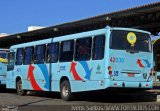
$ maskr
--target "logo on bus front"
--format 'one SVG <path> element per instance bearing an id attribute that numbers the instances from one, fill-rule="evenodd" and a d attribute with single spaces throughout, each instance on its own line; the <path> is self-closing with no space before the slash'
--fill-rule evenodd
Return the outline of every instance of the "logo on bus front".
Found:
<path id="1" fill-rule="evenodd" d="M 124 63 L 124 58 L 118 57 L 110 57 L 110 62 L 115 63 Z"/>
<path id="2" fill-rule="evenodd" d="M 99 64 L 98 63 L 97 70 L 96 74 L 101 74 L 101 68 Z"/>
<path id="3" fill-rule="evenodd" d="M 131 44 L 132 48 L 136 42 L 137 38 L 135 34 L 136 33 L 130 32 L 127 34 L 127 38 L 128 42 Z"/>

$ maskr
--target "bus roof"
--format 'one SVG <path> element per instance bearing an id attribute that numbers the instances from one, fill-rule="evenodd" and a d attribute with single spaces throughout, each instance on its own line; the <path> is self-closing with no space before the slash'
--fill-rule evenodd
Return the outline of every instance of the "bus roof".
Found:
<path id="1" fill-rule="evenodd" d="M 138 29 L 131 28 L 127 28 L 117 27 L 113 27 L 110 29 L 115 30 L 127 30 L 131 31 L 140 32 L 144 33 L 151 34 L 150 32 Z"/>
<path id="2" fill-rule="evenodd" d="M 8 49 L 0 48 L 0 51 L 9 51 L 11 49 Z"/>
<path id="3" fill-rule="evenodd" d="M 13 49 L 24 47 L 28 47 L 36 45 L 45 44 L 51 42 L 52 39 L 51 38 L 49 39 L 40 40 L 36 41 L 30 42 L 20 44 L 14 45 L 10 47 L 11 51 Z"/>
<path id="4" fill-rule="evenodd" d="M 106 32 L 106 28 L 102 28 L 104 29 L 101 29 L 90 31 L 79 33 L 67 35 L 56 37 L 54 37 L 53 42 L 62 41 L 67 40 L 74 39 L 82 37 L 92 36 L 104 33 Z M 52 40 L 52 38 L 48 39 L 46 39 L 32 42 L 24 43 L 16 45 L 11 46 L 10 50 L 11 49 L 13 49 L 22 47 L 26 47 L 33 46 L 33 44 L 36 45 L 45 44 L 46 43 L 50 43 Z"/>
<path id="5" fill-rule="evenodd" d="M 150 34 L 150 32 L 145 31 L 137 29 L 129 28 L 114 27 L 110 27 L 108 26 L 102 29 L 100 29 L 89 31 L 79 33 L 67 35 L 56 37 L 55 36 L 53 40 L 52 38 L 48 39 L 41 40 L 25 43 L 19 44 L 11 46 L 10 50 L 11 49 L 13 49 L 22 47 L 26 47 L 33 46 L 33 44 L 36 45 L 44 44 L 49 43 L 52 41 L 54 42 L 63 41 L 67 40 L 80 38 L 83 37 L 92 36 L 100 34 L 106 34 L 104 33 L 108 30 L 105 29 L 116 30 L 124 30 L 135 31 L 139 32 L 146 33 Z"/>

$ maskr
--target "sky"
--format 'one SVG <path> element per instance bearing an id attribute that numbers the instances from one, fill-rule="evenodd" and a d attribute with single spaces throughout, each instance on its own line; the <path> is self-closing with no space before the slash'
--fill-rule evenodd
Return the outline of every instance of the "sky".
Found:
<path id="1" fill-rule="evenodd" d="M 73 21 L 88 18 L 93 16 L 100 15 L 106 13 L 125 9 L 146 4 L 160 1 L 160 0 L 0 0 L 0 33 L 4 33 L 13 34 L 27 31 L 28 26 L 44 26 L 46 27 Z"/>

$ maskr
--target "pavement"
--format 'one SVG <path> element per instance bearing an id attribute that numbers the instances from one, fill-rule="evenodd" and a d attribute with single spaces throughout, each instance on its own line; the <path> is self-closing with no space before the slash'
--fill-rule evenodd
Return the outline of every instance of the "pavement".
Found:
<path id="1" fill-rule="evenodd" d="M 111 94 L 113 93 L 99 92 L 90 92 L 78 93 L 75 95 L 75 99 L 72 101 L 63 101 L 60 97 L 60 93 L 46 92 L 41 93 L 37 92 L 31 92 L 29 93 L 25 96 L 18 96 L 15 91 L 16 90 L 12 90 L 0 89 L 0 110 L 5 111 L 10 111 L 10 110 L 7 109 L 15 109 L 11 111 L 43 111 L 45 110 L 50 111 L 55 111 L 53 110 L 60 111 L 62 110 L 67 111 L 65 110 L 71 111 L 69 110 L 78 111 L 84 111 L 86 110 L 91 111 L 96 110 L 94 111 L 99 111 L 100 109 L 105 111 L 110 109 L 111 111 L 112 106 L 120 108 L 130 108 L 135 108 L 134 105 L 138 108 L 146 108 L 146 107 L 150 108 L 154 108 L 158 111 L 160 110 L 160 95 L 157 95 L 159 91 L 160 90 L 152 90 L 148 92 L 142 93 L 117 93 Z"/>

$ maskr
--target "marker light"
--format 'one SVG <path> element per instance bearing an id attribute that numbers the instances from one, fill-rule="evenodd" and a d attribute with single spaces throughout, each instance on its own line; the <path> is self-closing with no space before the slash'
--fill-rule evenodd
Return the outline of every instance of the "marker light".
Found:
<path id="1" fill-rule="evenodd" d="M 111 71 L 112 70 L 111 66 L 108 66 L 108 70 Z"/>
<path id="2" fill-rule="evenodd" d="M 112 75 L 112 71 L 109 71 L 109 75 Z"/>
<path id="3" fill-rule="evenodd" d="M 109 75 L 112 75 L 112 70 L 111 66 L 108 66 Z"/>

